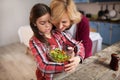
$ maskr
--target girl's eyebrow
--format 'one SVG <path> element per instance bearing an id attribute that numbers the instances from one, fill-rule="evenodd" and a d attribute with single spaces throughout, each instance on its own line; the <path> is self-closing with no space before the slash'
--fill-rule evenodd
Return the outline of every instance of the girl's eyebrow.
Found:
<path id="1" fill-rule="evenodd" d="M 41 22 L 47 22 L 45 21 L 38 21 Z"/>

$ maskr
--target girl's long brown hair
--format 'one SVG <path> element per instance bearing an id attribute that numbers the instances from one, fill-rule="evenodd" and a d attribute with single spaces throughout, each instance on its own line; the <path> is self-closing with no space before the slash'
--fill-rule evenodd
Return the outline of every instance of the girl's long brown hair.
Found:
<path id="1" fill-rule="evenodd" d="M 40 17 L 46 14 L 47 13 L 49 13 L 51 16 L 51 11 L 49 7 L 48 6 L 44 4 L 39 3 L 35 5 L 34 5 L 31 10 L 29 19 L 30 21 L 30 25 L 35 36 L 35 38 L 36 36 L 38 40 L 44 43 L 48 44 L 47 40 L 45 39 L 44 35 L 40 34 L 40 32 L 37 27 L 36 25 L 35 27 L 36 20 Z"/>

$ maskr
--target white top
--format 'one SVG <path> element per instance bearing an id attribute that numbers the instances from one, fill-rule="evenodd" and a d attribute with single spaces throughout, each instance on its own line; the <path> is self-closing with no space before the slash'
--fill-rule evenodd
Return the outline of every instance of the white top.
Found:
<path id="1" fill-rule="evenodd" d="M 75 39 L 76 32 L 77 26 L 76 24 L 73 24 L 69 30 L 66 30 L 66 32 L 67 32 Z"/>
<path id="2" fill-rule="evenodd" d="M 93 45 L 92 48 L 92 52 L 94 56 L 94 52 L 95 53 L 101 50 L 102 48 L 102 38 L 100 34 L 96 32 L 90 32 L 90 35 L 89 36 L 92 41 Z M 67 32 L 75 39 L 76 32 L 77 26 L 75 23 L 74 26 L 73 24 L 69 30 L 66 30 L 66 32 Z"/>
<path id="3" fill-rule="evenodd" d="M 91 39 L 93 44 L 92 49 L 93 56 L 96 52 L 98 52 L 102 50 L 102 40 L 103 40 L 100 34 L 96 32 L 90 32 L 90 35 L 89 35 Z"/>

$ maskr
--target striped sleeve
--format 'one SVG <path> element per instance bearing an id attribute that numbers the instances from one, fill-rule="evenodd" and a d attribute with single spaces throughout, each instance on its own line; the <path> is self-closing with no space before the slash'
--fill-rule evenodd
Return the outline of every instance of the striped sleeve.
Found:
<path id="1" fill-rule="evenodd" d="M 63 34 L 67 39 L 68 40 L 75 45 L 77 49 L 76 56 L 81 56 L 79 57 L 83 60 L 85 56 L 85 50 L 83 44 L 81 42 L 77 41 L 71 37 L 71 35 L 67 33 L 63 32 Z"/>
<path id="2" fill-rule="evenodd" d="M 53 72 L 53 74 L 56 73 L 63 72 L 64 70 L 64 64 L 63 63 L 59 63 L 51 62 L 47 59 L 46 54 L 42 49 L 42 46 L 39 42 L 39 44 L 34 40 L 30 40 L 29 44 L 30 46 L 30 50 L 31 48 L 32 53 L 34 56 L 37 63 L 38 68 L 44 73 L 52 74 Z"/>

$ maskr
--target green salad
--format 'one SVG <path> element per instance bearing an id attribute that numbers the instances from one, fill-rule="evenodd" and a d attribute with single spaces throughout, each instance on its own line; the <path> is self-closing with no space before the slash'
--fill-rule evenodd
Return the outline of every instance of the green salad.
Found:
<path id="1" fill-rule="evenodd" d="M 60 48 L 56 48 L 53 50 L 51 50 L 49 55 L 52 60 L 56 62 L 62 63 L 68 61 L 69 58 L 70 60 L 70 56 L 67 55 L 65 51 L 58 49 Z"/>

